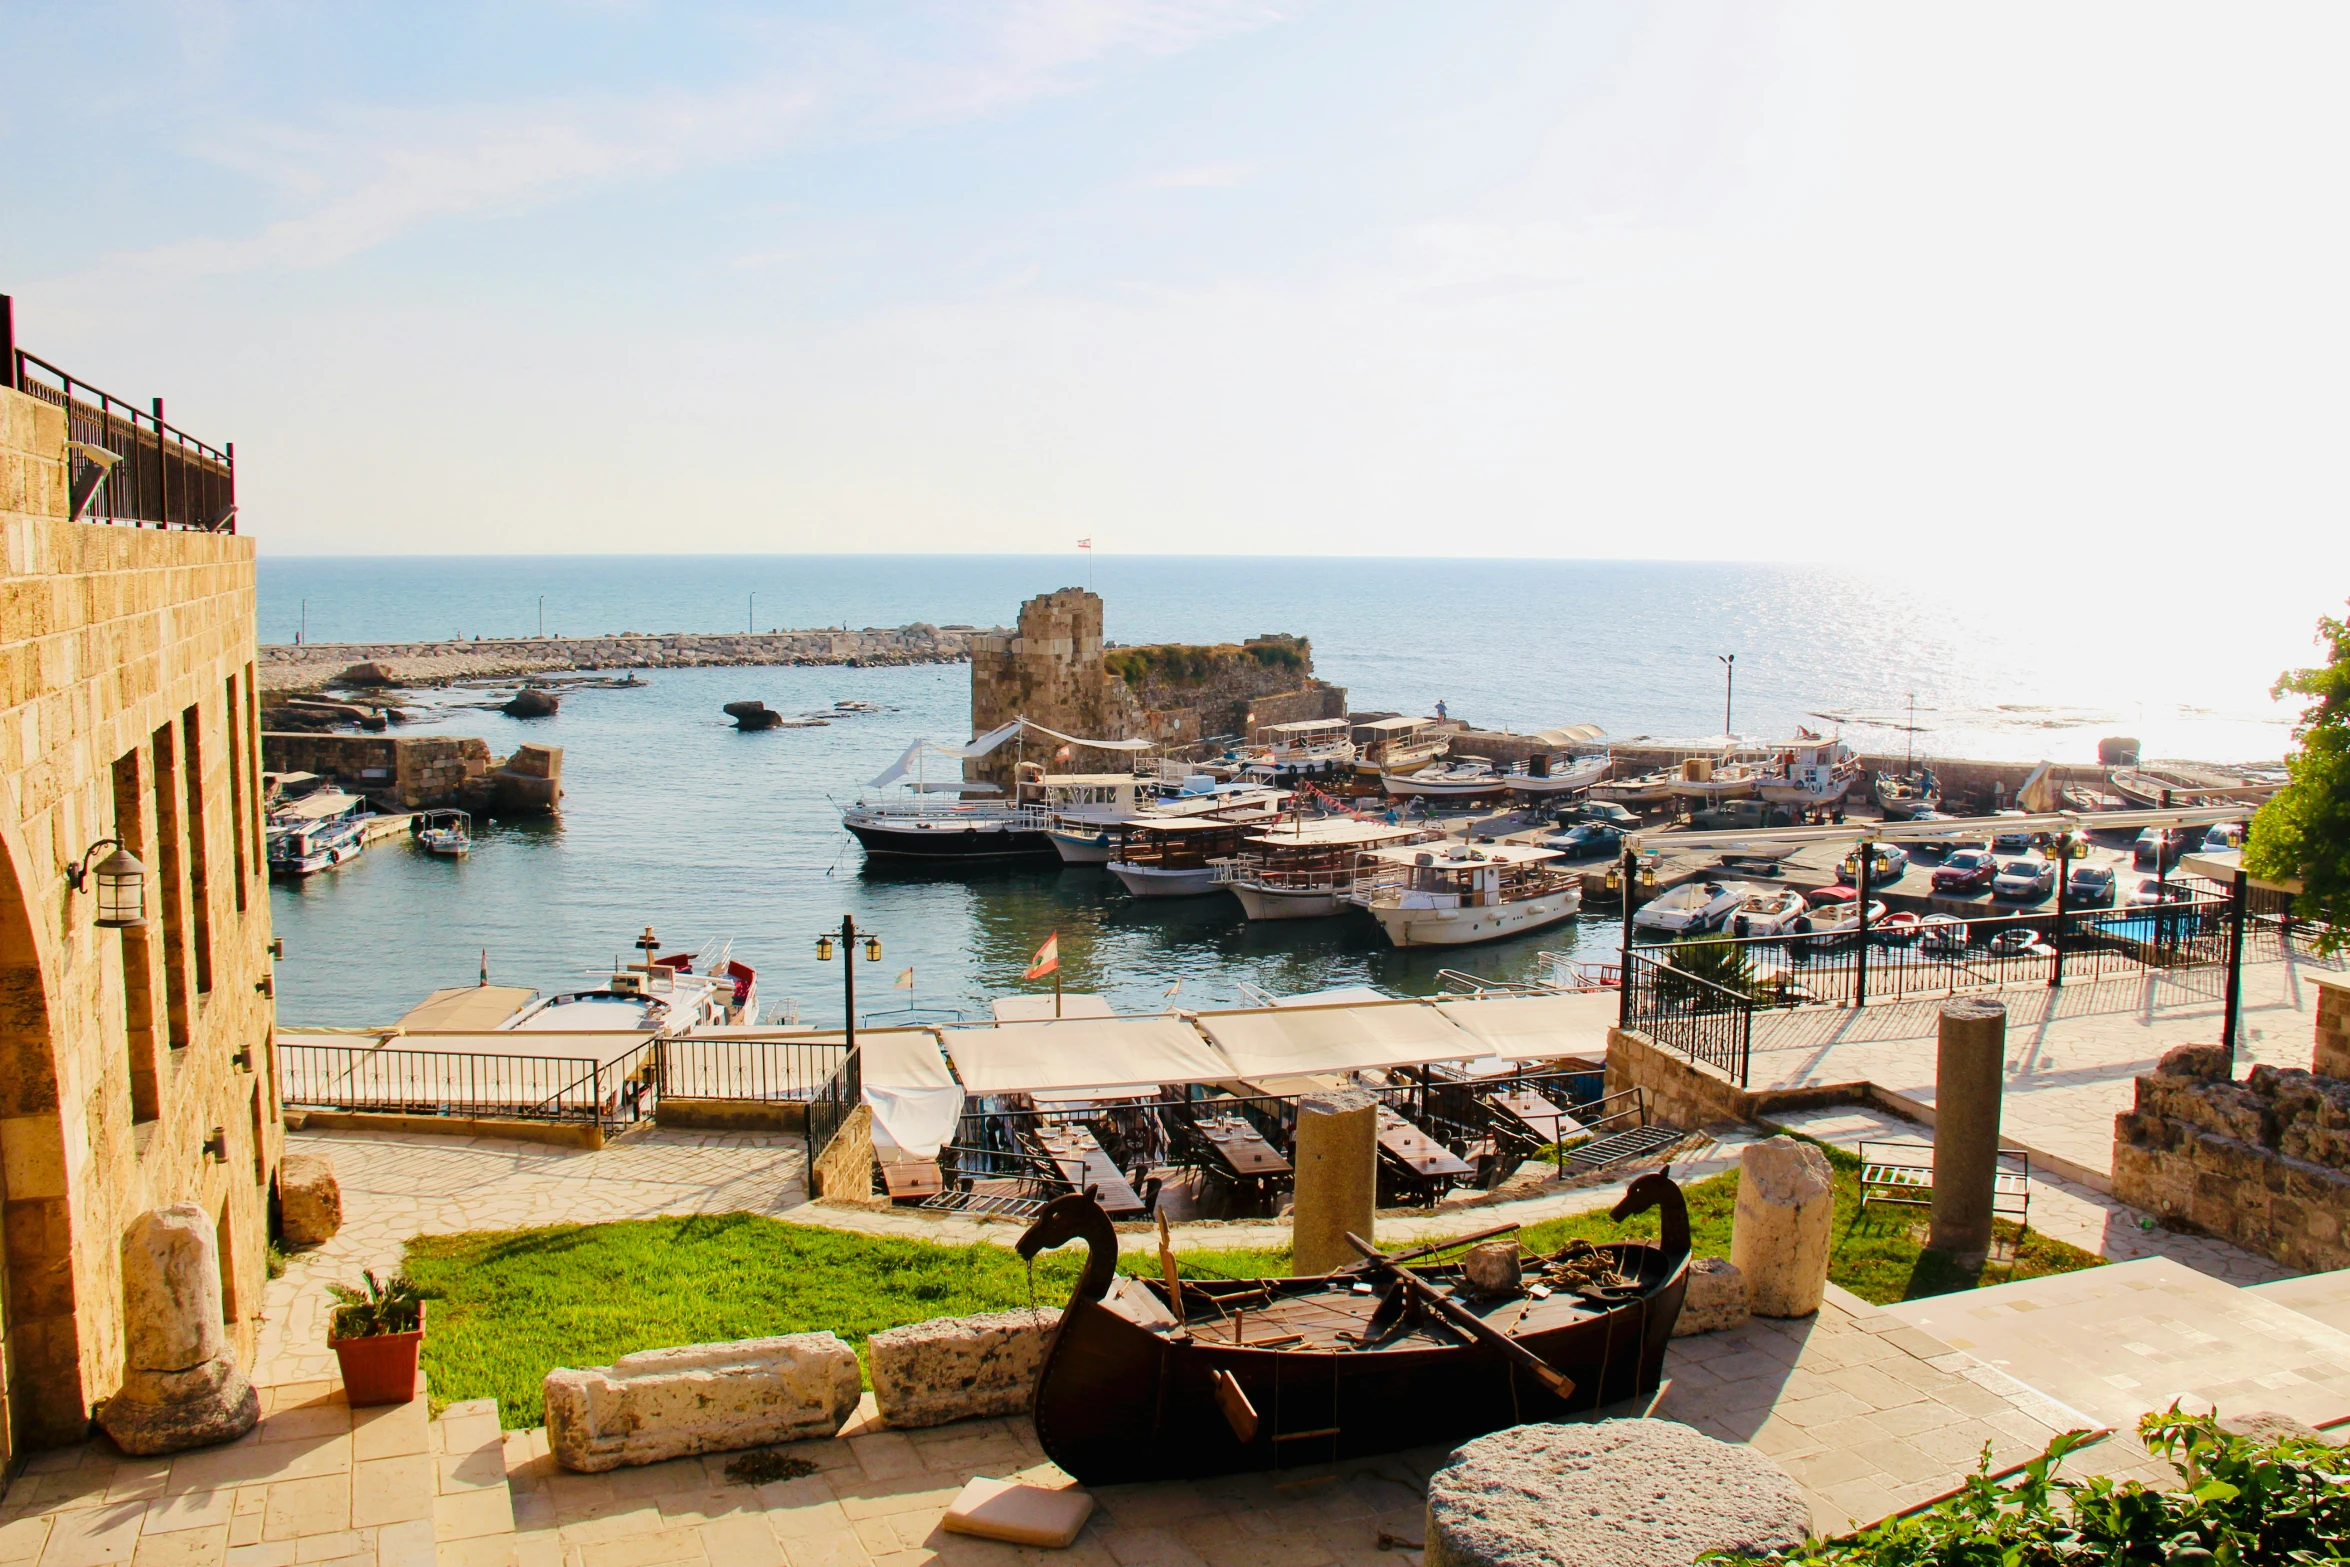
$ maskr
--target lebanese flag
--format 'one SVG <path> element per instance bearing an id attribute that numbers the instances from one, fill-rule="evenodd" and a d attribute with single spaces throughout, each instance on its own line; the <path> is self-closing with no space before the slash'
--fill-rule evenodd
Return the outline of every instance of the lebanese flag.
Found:
<path id="1" fill-rule="evenodd" d="M 1024 973 L 1023 978 L 1030 980 L 1038 979 L 1056 972 L 1059 966 L 1056 930 L 1036 952 L 1030 968 Z"/>

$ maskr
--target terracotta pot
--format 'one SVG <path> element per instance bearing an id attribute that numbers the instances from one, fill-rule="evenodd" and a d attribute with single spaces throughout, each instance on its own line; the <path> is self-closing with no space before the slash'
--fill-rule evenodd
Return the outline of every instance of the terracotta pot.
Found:
<path id="1" fill-rule="evenodd" d="M 418 1391 L 420 1346 L 425 1327 L 425 1302 L 418 1302 L 418 1329 L 407 1333 L 345 1339 L 328 1339 L 337 1356 L 348 1402 L 352 1406 L 397 1404 L 413 1401 Z"/>

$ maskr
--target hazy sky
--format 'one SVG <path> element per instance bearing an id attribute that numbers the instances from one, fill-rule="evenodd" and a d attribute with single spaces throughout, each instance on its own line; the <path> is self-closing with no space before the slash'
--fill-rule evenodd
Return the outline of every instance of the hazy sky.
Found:
<path id="1" fill-rule="evenodd" d="M 237 441 L 244 526 L 271 552 L 1063 550 L 1087 534 L 1105 551 L 1877 559 L 1959 573 L 1987 540 L 2202 583 L 2287 545 L 2314 557 L 2303 599 L 2338 603 L 2350 556 L 2345 514 L 2350 8 L 2197 5 L 1251 4 L 1140 0 L 848 5 L 0 3 L 12 71 L 0 104 L 0 275 L 25 345 L 211 439 Z"/>

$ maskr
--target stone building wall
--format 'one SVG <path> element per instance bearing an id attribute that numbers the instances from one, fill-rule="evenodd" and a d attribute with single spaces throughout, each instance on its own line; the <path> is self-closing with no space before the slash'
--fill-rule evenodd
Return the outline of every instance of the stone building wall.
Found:
<path id="1" fill-rule="evenodd" d="M 2154 1074 L 2137 1078 L 2134 1109 L 2116 1117 L 2112 1175 L 2114 1196 L 2133 1206 L 2173 1218 L 2295 1268 L 2321 1272 L 2350 1267 L 2350 1082 L 2295 1069 L 2257 1066 L 2240 1082 L 2231 1078 L 2226 1052 L 2218 1046 L 2185 1046 L 2166 1052 Z"/>
<path id="2" fill-rule="evenodd" d="M 1218 735 L 1242 735 L 1267 723 L 1345 716 L 1345 691 L 1313 680 L 1310 645 L 1300 638 L 1268 637 L 1233 646 L 1124 648 L 1105 658 L 1102 599 L 1085 589 L 1067 588 L 1023 603 L 1015 632 L 972 635 L 972 728 L 979 735 L 1018 715 L 1067 734 L 1100 739 L 1150 738 L 1175 750 Z M 1006 744 L 988 757 L 966 764 L 966 777 L 1006 785 L 1020 759 L 1043 760 L 1017 744 Z M 1116 753 L 1081 751 L 1053 770 L 1103 770 L 1120 760 Z"/>
<path id="3" fill-rule="evenodd" d="M 269 916 L 258 788 L 254 544 L 246 538 L 67 522 L 64 415 L 46 403 L 0 388 L 0 957 L 0 1376 L 5 1376 L 0 1462 L 84 1437 L 93 1404 L 120 1386 L 123 1363 L 120 1239 L 137 1216 L 168 1203 L 199 1203 L 219 1227 L 229 1337 L 248 1366 L 264 1280 L 267 1198 L 283 1140 L 270 1080 Z M 144 931 L 95 929 L 95 889 L 72 890 L 66 868 L 102 838 L 121 837 L 150 870 Z M 219 1128 L 225 1158 L 204 1148 Z"/>
<path id="4" fill-rule="evenodd" d="M 485 740 L 472 737 L 422 736 L 377 736 L 271 732 L 262 736 L 264 767 L 271 772 L 312 772 L 387 809 L 414 810 L 463 805 L 469 796 L 468 784 L 486 778 L 498 764 Z"/>

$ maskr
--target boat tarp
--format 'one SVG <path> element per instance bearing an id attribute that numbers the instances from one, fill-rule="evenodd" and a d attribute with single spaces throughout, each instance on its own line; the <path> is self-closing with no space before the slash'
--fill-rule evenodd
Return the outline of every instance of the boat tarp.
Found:
<path id="1" fill-rule="evenodd" d="M 1020 732 L 1022 725 L 1020 720 L 1014 719 L 964 745 L 948 746 L 925 739 L 915 741 L 889 769 L 869 782 L 867 788 L 885 788 L 913 772 L 918 758 L 925 752 L 960 760 L 983 757 Z"/>
<path id="2" fill-rule="evenodd" d="M 1092 749 L 1125 752 L 1135 752 L 1150 749 L 1156 742 L 1146 738 L 1124 739 L 1091 739 L 1065 734 L 1030 720 L 1014 719 L 1012 723 L 1073 745 Z"/>
<path id="3" fill-rule="evenodd" d="M 1569 1055 L 1605 1059 L 1609 1030 L 1618 1023 L 1620 994 L 1608 989 L 1551 996 L 1500 997 L 1438 1002 L 1439 1008 L 1452 1022 L 1490 1047 L 1495 1055 L 1521 1060 L 1536 1060 Z"/>
<path id="4" fill-rule="evenodd" d="M 1230 1080 L 1236 1075 L 1230 1062 L 1184 1022 L 1169 1016 L 1065 1019 L 944 1030 L 944 1043 L 967 1090 L 974 1094 L 1023 1093 L 1075 1088 L 1108 1089 Z"/>
<path id="5" fill-rule="evenodd" d="M 872 1113 L 874 1142 L 879 1151 L 900 1150 L 918 1159 L 934 1159 L 943 1145 L 951 1140 L 963 1109 L 966 1091 L 954 1081 L 933 1033 L 925 1028 L 864 1033 L 859 1039 L 861 1097 Z"/>
<path id="6" fill-rule="evenodd" d="M 1419 1001 L 1403 1001 L 1378 1004 L 1279 1008 L 1260 1011 L 1199 1014 L 1197 1024 L 1248 1079 L 1485 1058 L 1495 1053 L 1488 1044 L 1456 1026 L 1440 1010 Z"/>
<path id="7" fill-rule="evenodd" d="M 1299 1007 L 1362 1003 L 1377 1003 L 1395 999 L 1369 987 L 1355 986 L 1337 988 L 1291 996 L 1273 998 L 1276 1007 Z"/>
<path id="8" fill-rule="evenodd" d="M 1598 725 L 1580 724 L 1545 729 L 1536 733 L 1532 738 L 1551 747 L 1561 749 L 1576 745 L 1597 744 L 1606 738 L 1606 732 Z"/>
<path id="9" fill-rule="evenodd" d="M 1056 1013 L 1056 998 L 1050 994 L 1017 994 L 994 997 L 990 1002 L 994 1021 L 1000 1024 L 1083 1018 L 1108 1018 L 1116 1015 L 1104 997 L 1094 993 L 1065 993 L 1058 998 L 1059 1009 Z"/>

